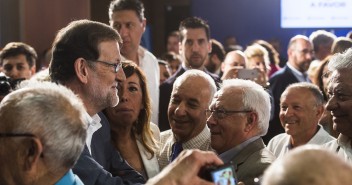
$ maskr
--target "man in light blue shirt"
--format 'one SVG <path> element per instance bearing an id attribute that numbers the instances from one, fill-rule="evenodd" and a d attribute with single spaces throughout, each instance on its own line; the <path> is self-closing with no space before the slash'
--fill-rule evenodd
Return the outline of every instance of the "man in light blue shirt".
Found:
<path id="1" fill-rule="evenodd" d="M 87 132 L 87 124 L 85 123 L 84 116 L 85 109 L 81 100 L 70 90 L 63 86 L 48 82 L 36 82 L 34 81 L 21 84 L 21 88 L 11 93 L 4 98 L 0 105 L 0 184 L 27 184 L 46 185 L 50 184 L 81 185 L 83 184 L 79 178 L 73 174 L 71 169 L 75 164 L 84 148 Z"/>

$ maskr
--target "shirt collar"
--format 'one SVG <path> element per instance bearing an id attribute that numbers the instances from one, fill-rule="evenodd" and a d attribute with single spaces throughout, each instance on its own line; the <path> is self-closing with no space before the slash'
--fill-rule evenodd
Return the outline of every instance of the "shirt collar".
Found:
<path id="1" fill-rule="evenodd" d="M 251 143 L 261 137 L 259 136 L 255 136 L 251 138 L 232 148 L 226 151 L 219 155 L 219 156 L 223 161 L 225 163 L 229 162 L 232 159 L 244 148 Z"/>
<path id="2" fill-rule="evenodd" d="M 201 148 L 201 147 L 204 143 L 204 141 L 207 141 L 210 137 L 210 131 L 208 127 L 206 125 L 203 130 L 198 135 L 186 142 L 182 143 L 183 150 L 184 149 L 190 149 L 197 148 Z M 176 142 L 175 136 L 174 138 L 174 142 Z"/>
<path id="3" fill-rule="evenodd" d="M 54 184 L 57 185 L 70 185 L 83 184 L 79 178 L 75 175 L 73 173 L 71 169 L 56 183 Z"/>
<path id="4" fill-rule="evenodd" d="M 307 81 L 307 76 L 308 76 L 306 72 L 303 73 L 299 71 L 295 68 L 288 62 L 287 61 L 287 66 L 290 68 L 294 75 L 295 76 L 300 80 L 298 81 L 305 81 L 303 82 Z"/>

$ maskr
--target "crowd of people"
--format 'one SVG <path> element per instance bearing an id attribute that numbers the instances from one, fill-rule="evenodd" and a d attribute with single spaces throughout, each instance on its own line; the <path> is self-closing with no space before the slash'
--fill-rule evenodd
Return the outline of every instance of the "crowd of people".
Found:
<path id="1" fill-rule="evenodd" d="M 198 17 L 189 17 L 180 22 L 179 30 L 169 33 L 165 54 L 157 57 L 140 45 L 146 22 L 143 3 L 138 0 L 113 0 L 108 10 L 110 25 L 89 20 L 76 20 L 59 30 L 50 49 L 50 62 L 48 66 L 36 69 L 37 54 L 34 48 L 24 42 L 10 42 L 0 50 L 0 162 L 0 184 L 71 184 L 102 185 L 157 184 L 214 184 L 201 175 L 206 168 L 228 164 L 232 164 L 234 177 L 239 184 L 253 185 L 258 184 L 270 185 L 297 184 L 347 184 L 351 181 L 352 163 L 352 78 L 348 77 L 352 70 L 352 40 L 350 35 L 340 37 L 323 30 L 314 31 L 310 36 L 296 35 L 290 39 L 287 49 L 287 60 L 283 65 L 278 52 L 270 42 L 257 39 L 245 47 L 240 46 L 234 37 L 228 37 L 224 45 L 210 36 L 210 28 L 206 21 Z"/>

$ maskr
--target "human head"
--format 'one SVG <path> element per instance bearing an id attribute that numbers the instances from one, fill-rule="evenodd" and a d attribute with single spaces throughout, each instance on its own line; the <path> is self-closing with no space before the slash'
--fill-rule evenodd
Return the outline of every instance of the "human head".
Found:
<path id="1" fill-rule="evenodd" d="M 329 185 L 333 185 L 350 184 L 351 180 L 352 167 L 350 163 L 348 163 L 339 157 L 334 153 L 318 146 L 312 145 L 304 145 L 290 151 L 285 157 L 278 159 L 272 164 L 268 168 L 264 173 L 261 185 Z"/>
<path id="2" fill-rule="evenodd" d="M 319 30 L 312 32 L 311 35 L 310 34 L 309 39 L 313 45 L 315 58 L 319 60 L 322 60 L 331 54 L 331 47 L 336 37 L 337 36 L 332 33 L 324 30 Z"/>
<path id="3" fill-rule="evenodd" d="M 256 43 L 260 45 L 266 49 L 267 50 L 270 63 L 271 64 L 279 65 L 280 60 L 279 58 L 279 54 L 273 46 L 274 45 L 272 45 L 268 42 L 264 40 L 257 40 L 253 43 Z"/>
<path id="4" fill-rule="evenodd" d="M 333 54 L 338 53 L 342 53 L 346 51 L 347 49 L 352 47 L 352 40 L 351 38 L 343 37 L 339 37 L 335 39 L 332 45 L 331 52 Z"/>
<path id="5" fill-rule="evenodd" d="M 211 45 L 209 41 L 210 39 L 210 32 L 209 25 L 205 21 L 200 18 L 196 17 L 189 17 L 181 21 L 179 28 L 180 34 L 180 53 L 183 58 L 183 63 L 187 68 L 196 69 L 204 69 L 204 63 L 208 55 L 211 51 Z"/>
<path id="6" fill-rule="evenodd" d="M 115 128 L 114 124 L 125 125 L 129 122 L 133 123 L 132 129 L 136 135 L 141 136 L 142 144 L 146 147 L 149 152 L 152 152 L 152 146 L 147 142 L 147 138 L 151 138 L 152 134 L 150 129 L 151 113 L 151 102 L 149 92 L 147 88 L 147 82 L 145 74 L 140 67 L 137 66 L 134 62 L 126 60 L 122 64 L 122 68 L 126 76 L 126 80 L 119 85 L 119 97 L 120 101 L 118 105 L 114 107 L 110 107 L 104 110 L 105 115 L 106 115 L 110 122 L 112 130 Z M 126 113 L 124 109 L 136 109 Z"/>
<path id="7" fill-rule="evenodd" d="M 206 125 L 206 111 L 216 91 L 216 86 L 214 81 L 209 75 L 202 71 L 198 70 L 188 70 L 177 78 L 173 85 L 173 89 L 171 95 L 171 97 L 168 109 L 168 115 L 170 126 L 175 136 L 178 141 L 186 142 L 199 134 L 203 130 Z"/>
<path id="8" fill-rule="evenodd" d="M 182 60 L 180 56 L 174 52 L 168 52 L 164 54 L 161 57 L 161 59 L 166 61 L 168 62 L 169 70 L 170 68 L 171 75 L 175 74 L 179 68 L 180 65 Z"/>
<path id="9" fill-rule="evenodd" d="M 245 55 L 247 59 L 246 61 L 246 65 L 248 69 L 258 68 L 259 70 L 267 73 L 270 69 L 270 65 L 269 56 L 267 51 L 265 48 L 258 44 L 254 44 L 249 46 L 248 46 L 244 52 Z"/>
<path id="10" fill-rule="evenodd" d="M 179 50 L 180 36 L 180 32 L 178 31 L 173 31 L 168 35 L 167 40 L 167 52 L 173 52 L 177 54 L 179 54 Z"/>
<path id="11" fill-rule="evenodd" d="M 350 76 L 352 69 L 352 49 L 350 48 L 345 53 L 339 54 L 341 53 L 336 54 L 331 58 L 329 63 L 328 68 L 331 73 L 330 79 L 328 85 L 328 91 L 329 99 L 326 106 L 326 109 L 331 112 L 333 119 L 333 129 L 342 134 L 348 137 L 352 138 L 352 97 L 349 95 L 352 94 L 352 79 Z"/>
<path id="12" fill-rule="evenodd" d="M 121 53 L 126 57 L 133 55 L 137 56 L 138 49 L 141 41 L 141 39 L 146 27 L 146 20 L 144 14 L 144 6 L 142 2 L 138 0 L 113 0 L 110 4 L 109 10 L 110 26 L 117 30 L 121 36 L 123 41 L 123 45 L 121 49 Z"/>
<path id="13" fill-rule="evenodd" d="M 236 51 L 231 51 L 228 53 L 227 53 L 225 58 L 224 61 L 221 66 L 221 70 L 224 74 L 232 68 L 232 67 L 237 66 L 244 68 L 246 67 L 246 60 L 247 60 L 245 55 L 242 51 L 238 50 L 234 50 Z"/>
<path id="14" fill-rule="evenodd" d="M 294 67 L 294 68 L 303 73 L 307 71 L 312 60 L 314 51 L 313 51 L 311 42 L 309 40 L 306 36 L 301 35 L 297 35 L 292 38 L 291 38 L 289 43 L 288 46 L 288 52 L 287 50 L 288 56 L 288 63 Z"/>
<path id="15" fill-rule="evenodd" d="M 0 51 L 0 65 L 3 69 L 3 71 L 5 75 L 13 79 L 22 79 L 20 78 L 28 79 L 33 75 L 35 74 L 36 70 L 36 65 L 37 55 L 36 51 L 32 47 L 25 43 L 21 42 L 11 42 L 7 44 L 6 44 L 4 48 Z"/>
<path id="16" fill-rule="evenodd" d="M 169 67 L 167 62 L 162 60 L 158 60 L 159 69 L 160 75 L 160 84 L 161 84 L 170 77 Z"/>
<path id="17" fill-rule="evenodd" d="M 119 34 L 112 28 L 102 23 L 86 20 L 78 20 L 70 23 L 64 28 L 59 31 L 53 43 L 53 56 L 50 64 L 49 71 L 52 82 L 53 81 L 67 86 L 80 96 L 85 104 L 88 114 L 93 115 L 107 107 L 114 106 L 118 103 L 117 88 L 117 83 L 124 80 L 125 76 L 122 70 L 115 71 L 117 65 L 120 64 L 121 58 L 119 48 L 121 41 Z"/>
<path id="18" fill-rule="evenodd" d="M 323 94 L 324 100 L 327 101 L 327 88 L 329 77 L 328 69 L 327 64 L 329 63 L 330 59 L 332 56 L 330 55 L 322 61 L 320 63 L 314 73 L 312 79 L 312 83 L 318 86 L 320 90 Z"/>
<path id="19" fill-rule="evenodd" d="M 208 71 L 212 73 L 216 73 L 221 66 L 222 62 L 224 61 L 225 55 L 225 51 L 221 43 L 218 41 L 214 39 L 211 39 L 210 42 L 211 42 L 211 46 L 212 48 L 207 60 L 206 59 L 204 65 Z"/>
<path id="20" fill-rule="evenodd" d="M 9 94 L 0 104 L 0 134 L 19 134 L 16 136 L 6 136 L 2 135 L 0 138 L 0 158 L 1 162 L 0 175 L 0 184 L 53 184 L 65 174 L 69 169 L 73 167 L 81 153 L 85 144 L 87 126 L 84 120 L 84 107 L 80 99 L 74 95 L 74 93 L 63 86 L 48 82 L 26 81 L 26 84 L 22 83 L 21 88 Z M 18 135 L 23 134 L 23 136 Z"/>
<path id="21" fill-rule="evenodd" d="M 255 136 L 264 136 L 267 132 L 269 124 L 271 104 L 269 95 L 263 88 L 263 87 L 252 81 L 240 79 L 230 79 L 228 80 L 224 80 L 221 88 L 215 95 L 210 106 L 210 111 L 242 111 L 244 112 L 233 113 L 229 113 L 222 115 L 220 115 L 215 112 L 211 113 L 207 121 L 207 124 L 211 132 L 211 145 L 218 153 L 222 153 L 230 149 Z"/>
<path id="22" fill-rule="evenodd" d="M 280 110 L 279 117 L 282 125 L 286 133 L 294 139 L 306 140 L 308 142 L 315 134 L 317 130 L 317 126 L 320 118 L 324 110 L 324 101 L 323 96 L 321 92 L 317 86 L 311 83 L 305 82 L 300 82 L 289 85 L 282 94 L 280 100 Z M 296 145 L 298 143 L 290 143 Z"/>

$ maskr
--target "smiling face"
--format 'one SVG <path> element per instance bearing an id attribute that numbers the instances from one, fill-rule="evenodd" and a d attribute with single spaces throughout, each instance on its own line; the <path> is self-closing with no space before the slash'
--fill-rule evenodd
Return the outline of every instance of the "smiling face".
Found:
<path id="1" fill-rule="evenodd" d="M 168 110 L 168 116 L 171 128 L 177 140 L 185 142 L 196 136 L 204 129 L 206 122 L 206 110 L 208 106 L 211 99 L 210 87 L 209 83 L 203 78 L 195 76 L 191 76 L 184 81 L 176 85 L 172 92 Z"/>
<path id="2" fill-rule="evenodd" d="M 188 67 L 194 69 L 202 69 L 205 61 L 208 55 L 211 51 L 211 45 L 206 35 L 205 29 L 201 28 L 194 28 L 196 29 L 189 28 L 191 29 L 186 29 L 182 30 L 184 37 L 181 43 L 181 49 L 180 47 L 181 55 L 184 57 L 185 61 L 184 60 L 186 67 Z"/>
<path id="3" fill-rule="evenodd" d="M 310 90 L 303 88 L 292 88 L 286 91 L 281 95 L 280 112 L 279 117 L 282 125 L 286 133 L 290 135 L 294 138 L 298 137 L 302 139 L 309 138 L 313 137 L 316 131 L 318 122 L 322 114 L 322 110 L 317 107 L 315 98 Z"/>
<path id="4" fill-rule="evenodd" d="M 221 119 L 215 117 L 213 112 L 206 122 L 211 132 L 211 147 L 216 150 L 216 152 L 220 154 L 238 145 L 246 140 L 246 132 L 245 132 L 247 121 L 247 113 L 236 113 L 230 114 L 225 117 Z M 242 94 L 242 90 L 238 89 L 226 89 L 223 91 L 221 90 L 216 93 L 212 102 L 210 106 L 210 110 L 217 110 L 221 109 L 229 111 L 238 111 L 243 110 Z"/>
<path id="5" fill-rule="evenodd" d="M 98 112 L 105 108 L 110 107 L 116 106 L 119 100 L 117 93 L 117 89 L 118 83 L 124 81 L 125 75 L 122 68 L 116 73 L 114 71 L 114 67 L 106 65 L 102 63 L 97 63 L 96 61 L 94 69 L 89 69 L 92 71 L 92 75 L 88 82 L 88 88 L 85 92 L 89 93 L 89 97 L 90 101 L 94 104 Z M 100 55 L 98 60 L 108 62 L 112 64 L 117 64 L 121 62 L 121 57 L 119 51 L 119 44 L 115 41 L 104 41 L 99 44 L 98 48 Z"/>
<path id="6" fill-rule="evenodd" d="M 352 81 L 350 75 L 350 70 L 339 70 L 333 72 L 331 76 L 331 80 L 328 86 L 329 99 L 325 108 L 332 113 L 333 119 L 333 126 L 334 130 L 347 136 L 352 138 Z"/>
<path id="7" fill-rule="evenodd" d="M 110 108 L 106 109 L 107 116 L 111 122 L 112 123 L 116 124 L 131 125 L 137 121 L 140 112 L 143 108 L 142 99 L 142 90 L 139 77 L 135 72 L 134 74 L 129 77 L 123 82 L 119 88 L 119 95 L 120 101 L 118 105 L 112 108 Z"/>

